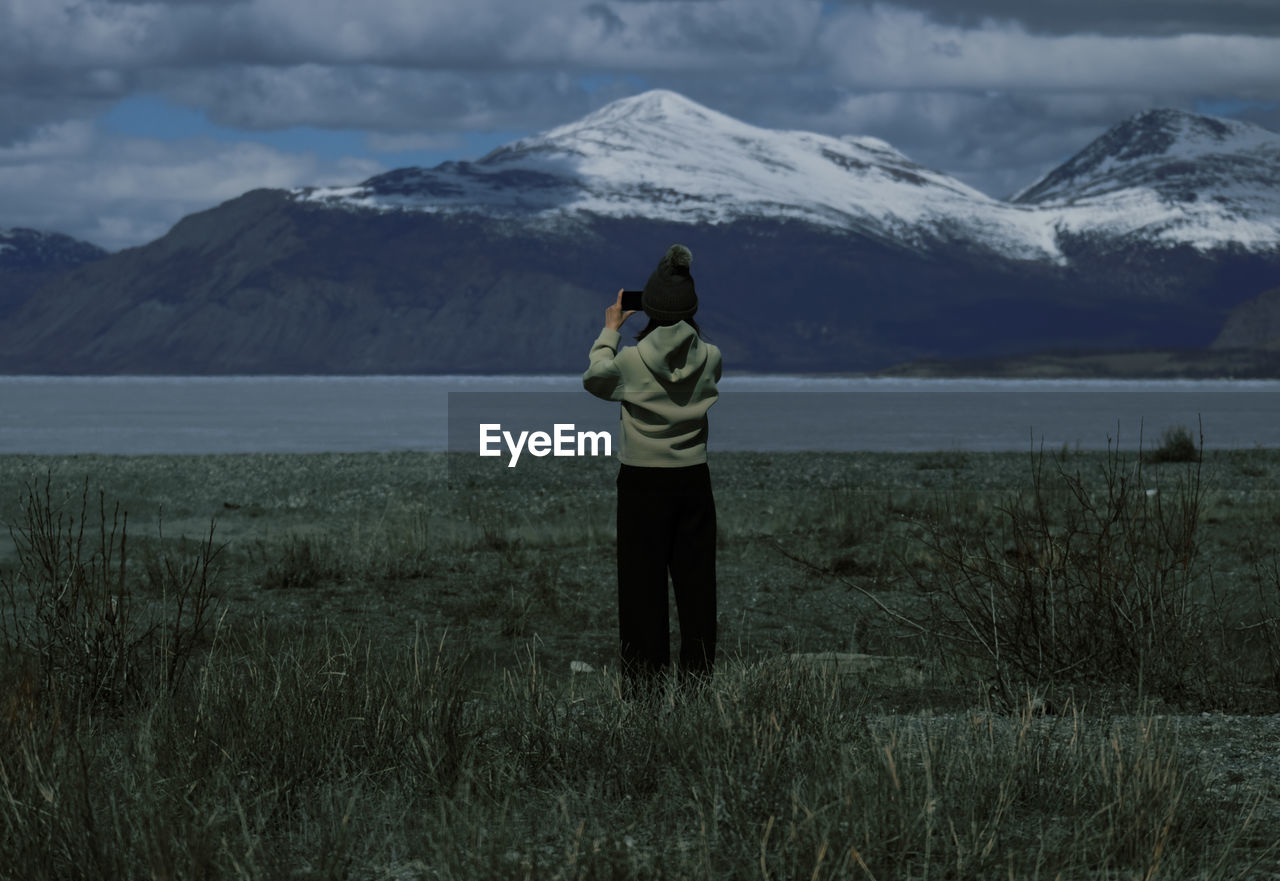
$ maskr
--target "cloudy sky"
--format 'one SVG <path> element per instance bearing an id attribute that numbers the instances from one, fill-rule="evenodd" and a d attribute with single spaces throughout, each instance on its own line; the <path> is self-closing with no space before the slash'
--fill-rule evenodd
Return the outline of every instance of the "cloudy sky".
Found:
<path id="1" fill-rule="evenodd" d="M 995 197 L 1022 187 L 1128 115 L 1157 105 L 1246 119 L 1280 131 L 1280 0 L 650 0 L 0 0 L 0 228 L 21 226 L 65 232 L 114 250 L 153 240 L 183 216 L 259 187 L 352 183 L 389 168 L 476 157 L 511 139 L 575 119 L 613 99 L 656 87 L 669 88 L 758 126 L 880 136 L 924 164 L 947 171 Z"/>

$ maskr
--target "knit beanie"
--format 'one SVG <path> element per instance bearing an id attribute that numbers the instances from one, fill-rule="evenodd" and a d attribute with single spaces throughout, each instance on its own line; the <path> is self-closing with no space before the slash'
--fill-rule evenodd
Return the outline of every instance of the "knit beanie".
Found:
<path id="1" fill-rule="evenodd" d="M 643 309 L 649 317 L 661 322 L 674 322 L 692 317 L 697 312 L 698 304 L 694 281 L 690 273 L 692 254 L 688 248 L 679 244 L 672 244 L 644 286 L 642 300 Z"/>

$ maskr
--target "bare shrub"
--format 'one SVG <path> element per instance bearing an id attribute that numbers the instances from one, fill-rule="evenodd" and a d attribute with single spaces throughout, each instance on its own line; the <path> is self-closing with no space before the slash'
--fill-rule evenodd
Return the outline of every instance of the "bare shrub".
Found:
<path id="1" fill-rule="evenodd" d="M 1048 469 L 1043 451 L 1032 455 L 1030 485 L 998 506 L 995 521 L 975 532 L 961 510 L 947 508 L 930 525 L 925 540 L 938 564 L 911 574 L 932 604 L 927 626 L 949 647 L 988 663 L 999 689 L 1008 696 L 1018 691 L 1012 683 L 1079 681 L 1113 684 L 1171 697 L 1184 695 L 1203 675 L 1211 608 L 1199 598 L 1211 595 L 1211 580 L 1200 570 L 1198 533 L 1204 497 L 1199 465 L 1178 476 L 1172 487 L 1147 488 L 1140 460 L 1132 464 L 1116 449 L 1109 449 L 1098 475 L 1090 478 L 1058 461 Z"/>
<path id="2" fill-rule="evenodd" d="M 185 675 L 191 658 L 210 621 L 214 601 L 213 588 L 218 572 L 215 565 L 224 546 L 214 544 L 215 523 L 211 521 L 208 533 L 189 550 L 174 554 L 166 552 L 162 524 L 158 524 L 159 550 L 148 556 L 146 571 L 151 590 L 160 595 L 166 617 L 152 626 L 156 638 L 153 647 L 162 665 L 165 682 L 170 690 L 176 689 Z"/>
<path id="3" fill-rule="evenodd" d="M 110 506 L 100 491 L 94 523 L 87 478 L 77 498 L 69 492 L 56 499 L 48 475 L 28 484 L 22 499 L 20 520 L 8 528 L 18 556 L 15 568 L 0 573 L 0 630 L 6 649 L 27 656 L 36 665 L 41 692 L 89 709 L 118 705 L 138 693 L 154 672 L 172 690 L 184 676 L 196 639 L 206 627 L 213 598 L 214 562 L 221 549 L 213 545 L 213 527 L 194 555 L 175 559 L 164 554 L 152 560 L 148 573 L 162 598 L 162 613 L 139 618 L 128 562 L 127 513 L 116 503 Z"/>
<path id="4" fill-rule="evenodd" d="M 1242 629 L 1257 632 L 1265 648 L 1266 659 L 1271 681 L 1278 695 L 1280 695 L 1280 560 L 1274 554 L 1264 562 L 1261 558 L 1254 558 L 1254 576 L 1257 582 L 1259 615 L 1258 620 L 1244 625 Z"/>

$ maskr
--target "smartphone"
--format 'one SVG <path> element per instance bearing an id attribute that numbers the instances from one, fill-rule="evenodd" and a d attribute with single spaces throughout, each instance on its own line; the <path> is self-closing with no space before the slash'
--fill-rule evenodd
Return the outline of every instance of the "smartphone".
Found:
<path id="1" fill-rule="evenodd" d="M 643 309 L 642 300 L 643 291 L 639 290 L 624 290 L 622 296 L 622 302 L 621 304 L 623 311 L 639 311 Z"/>

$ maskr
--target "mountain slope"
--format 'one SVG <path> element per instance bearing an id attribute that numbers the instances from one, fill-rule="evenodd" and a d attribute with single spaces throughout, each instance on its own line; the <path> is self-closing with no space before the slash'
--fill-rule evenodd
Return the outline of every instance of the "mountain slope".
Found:
<path id="1" fill-rule="evenodd" d="M 1280 286 L 1263 292 L 1256 297 L 1239 304 L 1230 312 L 1221 330 L 1210 346 L 1214 349 L 1263 349 L 1280 350 Z"/>
<path id="2" fill-rule="evenodd" d="M 40 287 L 62 272 L 104 257 L 108 252 L 96 246 L 59 233 L 44 232 L 23 228 L 0 230 L 0 318 L 18 309 Z"/>
<path id="3" fill-rule="evenodd" d="M 106 255 L 106 251 L 94 245 L 59 233 L 45 232 L 22 228 L 0 230 L 0 270 L 65 268 L 94 260 Z"/>
<path id="4" fill-rule="evenodd" d="M 960 258 L 924 260 L 900 249 L 801 224 L 765 221 L 728 223 L 700 228 L 642 220 L 593 219 L 571 237 L 513 232 L 479 216 L 332 210 L 297 202 L 281 191 L 257 191 L 185 220 L 158 242 L 83 267 L 32 300 L 11 322 L 0 322 L 0 370 L 27 372 L 252 373 L 344 373 L 559 372 L 579 370 L 608 301 L 619 287 L 639 287 L 672 240 L 691 244 L 702 303 L 699 319 L 737 368 L 795 370 L 866 369 L 930 351 L 998 342 L 1006 336 L 1001 315 L 977 323 L 965 320 L 983 301 L 1017 299 L 987 268 Z M 922 306 L 944 319 L 935 327 L 914 330 L 912 316 Z M 907 289 L 928 292 L 919 302 L 884 294 Z M 1012 279 L 1029 293 L 1037 275 Z"/>
<path id="5" fill-rule="evenodd" d="M 1278 186 L 1246 171 L 1271 135 L 1253 133 L 1214 146 L 1204 173 L 1184 172 L 1195 199 L 1164 189 L 1173 155 L 1186 157 L 1200 123 L 1163 124 L 1165 146 L 1150 147 L 1151 124 L 1122 123 L 1074 160 L 1021 195 L 1018 205 L 995 201 L 873 139 L 770 131 L 742 124 L 667 91 L 618 101 L 577 122 L 508 145 L 477 161 L 390 172 L 351 187 L 256 191 L 180 221 L 163 239 L 76 268 L 0 322 L 0 370 L 23 372 L 250 373 L 558 372 L 579 370 L 606 304 L 620 287 L 639 287 L 673 240 L 691 246 L 702 304 L 699 319 L 735 371 L 863 371 L 916 359 L 1001 357 L 1050 349 L 1199 348 L 1209 344 L 1234 306 L 1280 282 L 1280 220 L 1272 210 Z M 1224 204 L 1235 150 L 1247 185 L 1221 214 L 1197 206 Z M 1246 221 L 1258 234 L 1232 237 Z"/>

